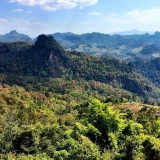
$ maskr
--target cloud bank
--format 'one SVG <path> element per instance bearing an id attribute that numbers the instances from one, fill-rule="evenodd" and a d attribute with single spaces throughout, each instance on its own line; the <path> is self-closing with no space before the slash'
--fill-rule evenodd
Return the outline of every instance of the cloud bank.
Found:
<path id="1" fill-rule="evenodd" d="M 55 11 L 61 9 L 71 9 L 77 6 L 80 8 L 84 8 L 82 7 L 93 5 L 97 3 L 99 1 L 97 0 L 8 0 L 8 2 L 13 3 L 18 3 L 23 5 L 32 6 L 39 6 L 43 9 L 49 11 Z"/>

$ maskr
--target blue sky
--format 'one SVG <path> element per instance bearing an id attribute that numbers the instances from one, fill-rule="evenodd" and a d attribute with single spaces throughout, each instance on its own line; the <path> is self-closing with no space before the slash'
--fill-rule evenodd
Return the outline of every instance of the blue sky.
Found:
<path id="1" fill-rule="evenodd" d="M 72 32 L 78 34 L 96 32 L 105 33 L 109 33 L 122 31 L 136 29 L 143 31 L 160 31 L 160 0 L 0 0 L 0 34 L 4 34 L 9 32 L 12 30 L 16 30 L 21 33 L 27 34 L 32 37 L 35 37 L 42 33 L 47 34 L 58 32 Z"/>

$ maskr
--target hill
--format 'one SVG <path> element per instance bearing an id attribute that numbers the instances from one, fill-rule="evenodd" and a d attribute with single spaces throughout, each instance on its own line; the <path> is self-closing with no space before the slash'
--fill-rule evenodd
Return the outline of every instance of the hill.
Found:
<path id="1" fill-rule="evenodd" d="M 40 35 L 34 45 L 20 42 L 10 43 L 2 45 L 0 56 L 0 70 L 1 76 L 7 83 L 12 84 L 25 85 L 29 82 L 34 83 L 41 81 L 46 84 L 46 81 L 49 81 L 50 78 L 60 78 L 68 80 L 74 80 L 79 82 L 84 81 L 86 82 L 93 81 L 111 85 L 120 89 L 123 89 L 136 94 L 140 96 L 147 96 L 152 95 L 152 97 L 157 97 L 159 90 L 152 84 L 146 79 L 139 74 L 134 71 L 134 67 L 132 63 L 125 62 L 112 58 L 100 58 L 90 55 L 86 55 L 82 53 L 73 51 L 74 52 L 65 51 L 57 42 L 52 36 Z M 16 45 L 24 46 L 26 47 L 22 47 L 16 51 L 11 47 Z M 28 82 L 24 82 L 27 81 L 28 76 Z M 22 77 L 25 76 L 25 78 Z"/>
<path id="2" fill-rule="evenodd" d="M 13 30 L 9 33 L 4 34 L 6 35 L 0 35 L 0 42 L 9 42 L 24 41 L 30 42 L 33 40 L 27 35 L 19 33 L 15 30 Z"/>
<path id="3" fill-rule="evenodd" d="M 150 35 L 148 33 L 140 35 L 113 35 L 103 34 L 94 32 L 92 33 L 88 33 L 80 35 L 75 34 L 71 33 L 58 33 L 52 34 L 50 35 L 54 36 L 57 41 L 62 45 L 64 49 L 69 50 L 73 50 L 80 51 L 86 53 L 92 54 L 98 56 L 113 57 L 126 60 L 129 61 L 134 61 L 141 58 L 150 58 L 159 56 L 160 50 L 160 45 L 159 41 L 160 37 L 159 31 L 154 33 L 156 34 Z M 149 46 L 155 47 L 154 46 L 158 49 L 151 51 L 153 52 L 146 53 L 148 52 L 144 49 Z"/>
<path id="4" fill-rule="evenodd" d="M 60 33 L 48 34 L 54 37 L 62 46 L 64 50 L 83 52 L 88 54 L 92 54 L 98 56 L 108 57 L 112 57 L 128 61 L 135 61 L 142 58 L 147 59 L 149 59 L 159 57 L 160 51 L 160 45 L 159 40 L 160 36 L 159 32 L 155 32 L 154 34 L 150 35 L 148 33 L 140 34 L 132 34 L 128 35 L 114 34 L 112 35 L 95 32 L 91 33 L 82 34 L 80 35 L 69 32 L 65 33 Z M 30 37 L 24 34 L 21 34 L 14 30 L 4 35 L 0 35 L 0 42 L 10 42 L 23 41 L 27 41 L 32 42 L 32 40 Z M 33 41 L 36 41 L 36 37 Z"/>

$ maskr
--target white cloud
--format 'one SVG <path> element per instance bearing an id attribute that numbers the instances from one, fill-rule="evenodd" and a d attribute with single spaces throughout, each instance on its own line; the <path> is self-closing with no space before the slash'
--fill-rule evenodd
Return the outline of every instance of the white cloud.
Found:
<path id="1" fill-rule="evenodd" d="M 21 9 L 14 9 L 13 12 L 21 12 L 29 14 L 30 14 L 34 11 L 29 10 L 25 11 Z"/>
<path id="2" fill-rule="evenodd" d="M 114 13 L 114 14 L 108 15 L 101 21 L 106 24 L 108 31 L 108 32 L 128 30 L 137 29 L 147 31 L 155 31 L 160 30 L 160 9 L 151 9 L 149 10 L 135 10 L 123 13 L 124 14 L 119 15 Z"/>
<path id="3" fill-rule="evenodd" d="M 41 8 L 48 11 L 55 11 L 61 9 L 71 9 L 75 7 L 76 7 L 77 4 L 69 1 L 65 1 L 63 2 L 55 3 L 47 4 L 47 3 L 43 5 L 41 5 Z"/>
<path id="4" fill-rule="evenodd" d="M 23 5 L 32 6 L 36 6 L 36 5 L 41 7 L 43 9 L 49 11 L 55 11 L 61 9 L 69 9 L 73 8 L 77 6 L 82 9 L 83 7 L 93 5 L 97 3 L 99 1 L 97 0 L 8 0 L 8 2 L 13 3 L 18 3 Z"/>
<path id="5" fill-rule="evenodd" d="M 104 13 L 100 12 L 92 12 L 88 13 L 88 15 L 102 15 Z"/>
<path id="6" fill-rule="evenodd" d="M 12 11 L 17 12 L 23 12 L 23 10 L 21 9 L 15 9 Z"/>
<path id="7" fill-rule="evenodd" d="M 99 0 L 73 0 L 73 2 L 74 2 L 81 6 L 88 6 L 96 4 L 98 1 Z"/>

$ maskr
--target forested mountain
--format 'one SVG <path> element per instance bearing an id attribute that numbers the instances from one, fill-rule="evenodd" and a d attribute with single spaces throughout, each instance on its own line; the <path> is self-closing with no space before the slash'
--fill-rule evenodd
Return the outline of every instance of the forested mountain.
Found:
<path id="1" fill-rule="evenodd" d="M 126 60 L 129 61 L 133 61 L 142 58 L 144 58 L 159 57 L 160 49 L 160 45 L 159 41 L 160 39 L 160 35 L 159 31 L 154 33 L 156 34 L 150 35 L 148 33 L 140 35 L 111 35 L 98 33 L 92 32 L 94 33 L 88 33 L 80 35 L 75 34 L 71 33 L 58 33 L 52 34 L 58 42 L 62 45 L 64 49 L 68 50 L 72 50 L 81 51 L 87 53 L 93 54 L 97 56 L 108 56 Z M 149 52 L 145 49 L 147 48 L 151 48 L 151 52 L 147 53 Z"/>
<path id="2" fill-rule="evenodd" d="M 35 43 L 25 42 L 0 43 L 0 159 L 12 160 L 33 160 L 37 159 L 48 160 L 124 160 L 145 160 L 160 159 L 160 130 L 160 119 L 159 115 L 160 111 L 159 107 L 139 103 L 160 104 L 159 98 L 160 96 L 160 91 L 149 81 L 136 72 L 132 62 L 126 62 L 111 58 L 98 57 L 74 51 L 65 51 L 52 36 L 39 35 Z M 135 106 L 131 110 L 128 106 Z M 157 61 L 157 68 L 159 63 Z"/>
<path id="3" fill-rule="evenodd" d="M 160 87 L 160 58 L 155 58 L 157 59 L 147 60 L 143 60 L 143 59 L 136 62 L 135 63 L 135 67 L 137 71 L 138 72 L 142 74 L 142 75 L 146 77 L 153 83 L 157 86 Z"/>
<path id="4" fill-rule="evenodd" d="M 159 41 L 160 37 L 160 33 L 159 32 L 155 32 L 155 34 L 149 35 L 148 33 L 144 34 L 124 35 L 113 34 L 113 35 L 98 33 L 97 32 L 82 34 L 80 35 L 68 32 L 69 33 L 59 33 L 49 34 L 52 36 L 60 43 L 65 50 L 76 51 L 84 52 L 84 53 L 96 55 L 96 56 L 111 57 L 122 59 L 128 61 L 133 61 L 141 59 L 141 58 L 148 59 L 159 57 L 160 53 L 160 45 Z M 0 42 L 6 42 L 27 41 L 36 41 L 37 37 L 33 40 L 28 36 L 24 34 L 21 34 L 14 30 L 4 35 L 0 35 Z"/>
<path id="5" fill-rule="evenodd" d="M 4 34 L 6 35 L 0 35 L 0 42 L 11 42 L 22 41 L 26 41 L 30 42 L 33 40 L 27 35 L 19 33 L 15 30 L 13 30 L 9 33 Z"/>
<path id="6" fill-rule="evenodd" d="M 92 80 L 103 83 L 110 84 L 120 87 L 131 92 L 136 93 L 140 96 L 144 96 L 147 93 L 154 92 L 154 86 L 148 81 L 140 75 L 134 71 L 134 67 L 132 63 L 127 63 L 116 59 L 110 58 L 99 58 L 94 56 L 88 55 L 73 51 L 74 52 L 64 51 L 63 49 L 56 41 L 52 36 L 40 35 L 37 40 L 33 46 L 28 43 L 24 44 L 18 43 L 21 47 L 18 48 L 17 42 L 12 44 L 8 43 L 9 44 L 3 43 L 1 49 L 2 51 L 0 55 L 0 73 L 5 73 L 6 77 L 10 77 L 10 75 L 14 76 L 36 76 L 50 78 L 60 78 L 64 77 L 67 79 L 91 81 Z M 16 83 L 17 78 L 10 78 L 11 83 Z M 11 46 L 16 46 L 16 50 Z"/>
<path id="7" fill-rule="evenodd" d="M 11 31 L 10 33 L 0 37 L 0 41 L 20 41 L 22 42 L 8 43 L 0 42 L 0 54 L 0 64 L 0 70 L 2 73 L 10 70 L 10 73 L 16 73 L 21 74 L 26 76 L 29 75 L 49 77 L 49 76 L 56 77 L 61 77 L 65 75 L 77 79 L 77 77 L 87 80 L 94 80 L 113 85 L 121 86 L 123 88 L 140 95 L 145 95 L 143 93 L 151 89 L 143 89 L 147 87 L 143 87 L 142 91 L 135 91 L 139 87 L 134 87 L 135 84 L 131 85 L 126 84 L 129 83 L 128 79 L 133 79 L 128 74 L 126 75 L 130 77 L 125 80 L 126 76 L 123 76 L 127 70 L 131 73 L 134 69 L 134 65 L 137 72 L 141 74 L 148 79 L 157 86 L 159 87 L 159 70 L 155 67 L 157 62 L 156 58 L 160 56 L 160 36 L 159 31 L 152 35 L 147 34 L 141 35 L 128 35 L 124 36 L 120 35 L 110 35 L 98 33 L 90 33 L 78 35 L 71 33 L 56 33 L 50 36 L 54 36 L 56 40 L 62 44 L 61 51 L 57 51 L 64 54 L 60 57 L 61 54 L 58 55 L 51 53 L 51 50 L 46 52 L 47 49 L 41 47 L 42 51 L 38 51 L 38 46 L 36 50 L 37 45 L 41 46 L 42 44 L 38 42 L 34 47 L 33 42 L 27 42 L 27 43 L 21 41 L 30 41 L 32 40 L 29 37 L 23 34 L 18 33 L 15 31 Z M 81 51 L 105 58 L 96 59 L 89 55 L 83 56 L 79 53 L 73 51 Z M 121 62 L 115 59 L 106 57 L 115 57 L 127 61 L 132 61 L 132 63 Z M 64 53 L 65 52 L 62 47 L 68 50 L 73 50 L 72 54 L 69 52 Z M 103 68 L 101 64 L 105 64 L 108 63 L 106 67 Z M 56 63 L 53 63 L 52 58 L 56 60 Z M 119 76 L 116 72 L 118 71 L 113 71 L 114 69 L 118 70 Z M 75 62 L 77 63 L 73 62 L 73 54 Z M 126 65 L 130 65 L 131 71 L 128 66 Z M 39 56 L 39 52 L 43 52 Z M 91 59 L 92 63 L 88 63 Z M 148 80 L 147 83 L 142 84 L 149 84 Z M 107 73 L 105 69 L 109 71 Z M 141 79 L 140 77 L 135 79 Z M 88 56 L 90 58 L 85 58 Z M 115 68 L 115 63 L 117 65 Z M 110 65 L 112 67 L 107 67 Z"/>

